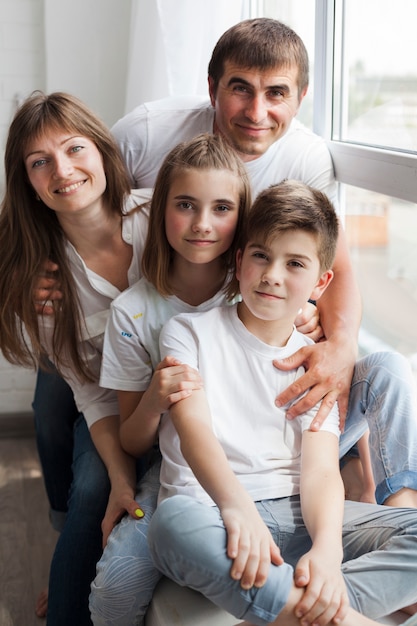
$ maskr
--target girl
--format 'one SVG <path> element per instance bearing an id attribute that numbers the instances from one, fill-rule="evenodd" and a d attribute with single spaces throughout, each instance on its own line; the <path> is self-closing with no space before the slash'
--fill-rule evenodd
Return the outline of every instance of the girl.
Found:
<path id="1" fill-rule="evenodd" d="M 133 456 L 140 456 L 154 444 L 161 414 L 171 403 L 189 395 L 196 387 L 195 372 L 177 362 L 170 367 L 161 366 L 158 345 L 159 332 L 164 322 L 177 313 L 185 311 L 202 311 L 227 303 L 226 291 L 231 275 L 230 271 L 236 252 L 237 235 L 250 206 L 250 187 L 245 168 L 232 149 L 217 136 L 205 134 L 174 148 L 166 158 L 158 174 L 150 209 L 149 228 L 142 261 L 143 278 L 113 301 L 105 336 L 100 384 L 118 390 L 121 425 L 121 440 L 126 450 Z M 138 522 L 125 518 L 111 534 L 107 548 L 98 566 L 90 600 L 93 624 L 141 624 L 159 576 L 149 556 L 146 537 L 147 527 L 156 504 L 156 497 L 159 487 L 159 462 L 155 464 L 140 485 L 137 500 L 146 516 Z"/>

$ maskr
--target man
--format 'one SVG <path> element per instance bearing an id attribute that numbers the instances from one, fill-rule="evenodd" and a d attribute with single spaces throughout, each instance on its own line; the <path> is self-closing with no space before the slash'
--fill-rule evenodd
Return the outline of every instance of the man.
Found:
<path id="1" fill-rule="evenodd" d="M 124 156 L 134 187 L 152 187 L 160 163 L 171 148 L 201 132 L 221 133 L 233 146 L 245 162 L 251 181 L 254 196 L 267 187 L 288 178 L 296 179 L 323 191 L 335 202 L 336 186 L 331 158 L 324 141 L 305 128 L 295 119 L 308 87 L 308 55 L 302 40 L 294 31 L 278 21 L 266 17 L 239 22 L 223 34 L 215 47 L 208 67 L 209 101 L 194 97 L 170 98 L 141 105 L 116 123 L 112 130 Z M 357 339 L 361 309 L 359 292 L 354 278 L 345 237 L 341 231 L 334 266 L 334 280 L 319 304 L 320 317 L 326 340 L 299 351 L 294 356 L 276 364 L 283 369 L 292 369 L 302 364 L 308 369 L 304 377 L 277 397 L 280 407 L 310 388 L 306 396 L 291 407 L 287 415 L 292 419 L 324 398 L 314 427 L 318 429 L 337 399 L 343 420 L 347 409 L 347 402 L 353 368 L 357 353 Z"/>

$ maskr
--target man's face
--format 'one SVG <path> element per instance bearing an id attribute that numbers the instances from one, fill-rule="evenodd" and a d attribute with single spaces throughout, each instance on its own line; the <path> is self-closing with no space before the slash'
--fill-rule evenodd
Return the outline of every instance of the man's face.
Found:
<path id="1" fill-rule="evenodd" d="M 209 91 L 212 105 L 215 109 L 215 122 L 214 131 L 223 135 L 240 155 L 244 161 L 251 161 L 265 153 L 270 146 L 284 135 L 298 110 L 307 89 L 298 97 L 297 75 L 298 71 L 296 67 L 280 68 L 263 72 L 257 69 L 246 69 L 226 60 L 223 74 L 215 92 L 212 80 L 209 76 Z"/>

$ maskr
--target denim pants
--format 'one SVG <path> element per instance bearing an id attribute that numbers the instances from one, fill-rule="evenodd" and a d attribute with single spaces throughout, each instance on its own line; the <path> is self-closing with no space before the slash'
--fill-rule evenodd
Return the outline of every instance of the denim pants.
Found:
<path id="1" fill-rule="evenodd" d="M 293 581 L 293 569 L 299 558 L 309 550 L 311 542 L 302 519 L 299 496 L 256 502 L 257 509 L 280 549 L 285 563 L 279 566 L 271 564 L 267 581 L 263 587 L 243 590 L 238 582 L 230 577 L 231 560 L 226 556 L 226 530 L 218 509 L 201 503 L 188 496 L 174 496 L 164 501 L 157 509 L 149 526 L 148 536 L 149 546 L 157 568 L 174 581 L 200 592 L 218 606 L 240 619 L 261 626 L 272 623 L 286 604 Z M 417 601 L 417 518 L 415 509 L 404 509 L 346 501 L 343 529 L 343 548 L 344 558 L 342 569 L 351 607 L 368 617 L 376 619 Z"/>
<path id="2" fill-rule="evenodd" d="M 391 494 L 406 486 L 417 490 L 417 411 L 410 368 L 405 358 L 396 353 L 382 352 L 366 356 L 356 364 L 351 388 L 347 424 L 340 442 L 340 457 L 347 453 L 369 426 L 371 434 L 370 438 L 371 454 L 377 489 L 378 502 L 382 503 Z M 146 516 L 138 521 L 126 517 L 113 531 L 98 565 L 96 578 L 91 587 L 90 606 L 94 626 L 138 626 L 142 624 L 153 590 L 160 576 L 152 565 L 147 542 L 147 531 L 157 499 L 159 467 L 154 467 L 140 486 L 136 500 L 142 507 L 146 505 Z"/>
<path id="3" fill-rule="evenodd" d="M 70 388 L 57 374 L 39 371 L 33 406 L 38 449 L 44 476 L 45 484 L 51 507 L 51 520 L 56 530 L 60 532 L 50 567 L 47 620 L 47 626 L 92 626 L 88 603 L 91 582 L 95 575 L 96 564 L 102 553 L 102 541 L 101 524 L 106 510 L 110 488 L 108 473 L 93 443 L 84 417 L 76 409 Z"/>

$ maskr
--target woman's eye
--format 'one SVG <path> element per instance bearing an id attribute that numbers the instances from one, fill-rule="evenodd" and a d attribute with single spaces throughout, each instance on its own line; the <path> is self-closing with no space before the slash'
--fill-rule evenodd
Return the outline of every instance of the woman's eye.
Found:
<path id="1" fill-rule="evenodd" d="M 32 163 L 32 168 L 36 168 L 40 167 L 46 163 L 46 159 L 38 159 Z"/>
<path id="2" fill-rule="evenodd" d="M 82 150 L 83 148 L 83 146 L 76 145 L 78 146 L 73 146 L 70 150 L 70 152 L 78 152 Z"/>

